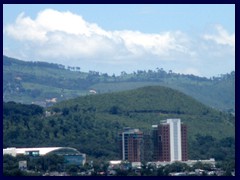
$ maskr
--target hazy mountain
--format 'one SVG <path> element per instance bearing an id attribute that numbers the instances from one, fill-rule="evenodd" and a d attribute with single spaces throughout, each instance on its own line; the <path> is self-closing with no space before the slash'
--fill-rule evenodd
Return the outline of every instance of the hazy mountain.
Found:
<path id="1" fill-rule="evenodd" d="M 65 67 L 62 65 L 43 62 L 27 62 L 3 56 L 3 97 L 4 101 L 13 101 L 28 104 L 33 103 L 45 106 L 52 105 L 53 103 L 72 98 L 97 92 L 98 93 L 103 93 L 120 91 L 134 89 L 146 86 L 164 86 L 179 90 L 184 93 L 193 97 L 204 104 L 224 111 L 235 112 L 235 72 L 233 72 L 209 79 L 192 75 L 187 75 L 177 74 L 171 71 L 166 72 L 162 69 L 143 71 L 140 70 L 131 74 L 129 74 L 122 72 L 120 76 L 110 75 L 93 71 L 85 72 L 81 72 L 81 67 Z"/>

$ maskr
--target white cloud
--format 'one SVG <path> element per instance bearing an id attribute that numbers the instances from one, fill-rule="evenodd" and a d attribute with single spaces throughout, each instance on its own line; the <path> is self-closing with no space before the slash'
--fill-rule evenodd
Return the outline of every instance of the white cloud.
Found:
<path id="1" fill-rule="evenodd" d="M 107 32 L 96 24 L 86 22 L 81 16 L 68 12 L 61 12 L 50 9 L 45 10 L 40 12 L 34 21 L 32 18 L 25 16 L 23 12 L 18 16 L 14 24 L 7 25 L 4 31 L 7 35 L 21 41 L 26 41 L 37 44 L 42 42 L 42 47 L 47 46 L 48 50 L 41 49 L 41 54 L 51 55 L 51 50 L 56 56 L 57 50 L 61 58 L 63 55 L 67 56 L 78 55 L 86 57 L 91 57 L 95 55 L 97 57 L 102 54 L 108 54 L 113 55 L 113 52 L 119 51 L 119 47 L 123 48 L 126 56 L 130 54 L 137 56 L 140 56 L 144 54 L 151 54 L 159 56 L 171 56 L 170 51 L 174 51 L 184 53 L 188 53 L 188 50 L 184 41 L 179 41 L 179 39 L 185 38 L 183 33 L 179 32 L 166 32 L 159 34 L 145 34 L 140 32 L 127 30 Z M 117 53 L 115 58 L 121 54 Z M 120 55 L 124 57 L 124 54 Z"/>
<path id="2" fill-rule="evenodd" d="M 24 41 L 28 40 L 29 41 L 46 41 L 45 31 L 43 29 L 39 28 L 35 21 L 28 17 L 24 17 L 24 13 L 21 13 L 17 18 L 15 24 L 11 25 L 7 25 L 4 31 L 6 34 L 18 40 Z"/>
<path id="3" fill-rule="evenodd" d="M 227 45 L 232 47 L 235 48 L 235 33 L 231 34 L 230 34 L 220 25 L 216 25 L 215 28 L 217 30 L 217 34 L 210 34 L 212 35 L 208 34 L 206 34 L 202 37 L 206 40 L 211 40 L 217 43 L 218 44 L 223 45 Z"/>
<path id="4" fill-rule="evenodd" d="M 111 73 L 128 69 L 130 72 L 137 69 L 152 68 L 161 67 L 178 71 L 185 72 L 197 75 L 201 75 L 201 70 L 197 69 L 197 66 L 205 68 L 204 63 L 212 58 L 212 54 L 217 53 L 219 58 L 224 51 L 224 59 L 226 54 L 229 55 L 227 47 L 221 52 L 222 45 L 231 47 L 231 49 L 235 48 L 235 34 L 230 34 L 221 26 L 216 26 L 216 33 L 212 34 L 205 34 L 202 39 L 197 39 L 188 34 L 180 31 L 170 31 L 158 33 L 144 33 L 137 31 L 126 30 L 110 31 L 105 30 L 95 23 L 88 22 L 81 16 L 68 11 L 62 12 L 51 9 L 45 9 L 37 14 L 35 19 L 30 18 L 23 13 L 19 15 L 14 23 L 4 26 L 4 34 L 21 44 L 18 48 L 11 51 L 12 47 L 4 47 L 7 55 L 12 55 L 21 59 L 47 61 L 64 64 L 64 65 L 79 66 L 89 70 L 95 65 L 96 70 Z M 207 42 L 215 43 L 214 46 Z M 234 50 L 229 53 L 234 54 Z M 208 52 L 210 47 L 211 53 Z"/>
<path id="5" fill-rule="evenodd" d="M 170 56 L 170 51 L 173 50 L 177 52 L 188 53 L 186 50 L 187 49 L 186 45 L 188 45 L 184 42 L 179 41 L 178 39 L 183 38 L 183 34 L 179 32 L 167 32 L 160 34 L 145 34 L 140 32 L 132 31 L 117 31 L 119 32 L 114 32 L 114 35 L 122 38 L 128 50 L 134 54 L 138 55 L 139 54 L 146 53 L 150 53 L 154 55 L 163 56 Z"/>

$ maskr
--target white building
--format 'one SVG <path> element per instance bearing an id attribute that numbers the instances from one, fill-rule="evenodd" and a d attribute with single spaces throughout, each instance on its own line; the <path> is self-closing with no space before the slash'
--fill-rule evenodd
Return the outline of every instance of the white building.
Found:
<path id="1" fill-rule="evenodd" d="M 170 126 L 170 147 L 171 151 L 170 152 L 171 156 L 171 161 L 181 161 L 182 159 L 182 148 L 181 143 L 182 145 L 181 138 L 181 120 L 179 119 L 167 119 L 167 122 Z"/>
<path id="2" fill-rule="evenodd" d="M 54 154 L 59 155 L 64 157 L 67 163 L 71 164 L 84 165 L 86 161 L 86 154 L 80 153 L 77 149 L 69 147 L 50 147 L 32 148 L 18 148 L 13 147 L 9 148 L 3 149 L 3 155 L 7 155 L 6 154 L 16 157 L 18 155 L 37 156 L 42 156 L 52 153 L 50 154 Z"/>
<path id="3" fill-rule="evenodd" d="M 187 127 L 185 124 L 181 123 L 181 119 L 169 119 L 161 121 L 159 125 L 154 125 L 152 126 L 154 153 L 154 157 L 155 161 L 164 161 L 169 162 L 182 161 L 186 161 L 188 160 L 187 141 Z"/>

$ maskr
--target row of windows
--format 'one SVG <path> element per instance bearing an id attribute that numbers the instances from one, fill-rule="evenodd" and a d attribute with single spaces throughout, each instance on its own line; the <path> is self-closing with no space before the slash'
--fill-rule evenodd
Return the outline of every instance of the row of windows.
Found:
<path id="1" fill-rule="evenodd" d="M 39 156 L 39 151 L 27 151 L 26 150 L 25 155 L 34 156 Z"/>

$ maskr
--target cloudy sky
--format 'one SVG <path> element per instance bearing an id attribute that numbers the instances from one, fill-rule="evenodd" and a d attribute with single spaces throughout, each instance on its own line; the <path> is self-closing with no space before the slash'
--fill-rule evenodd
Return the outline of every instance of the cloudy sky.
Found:
<path id="1" fill-rule="evenodd" d="M 171 70 L 178 73 L 191 74 L 208 77 L 230 72 L 235 69 L 235 5 L 208 5 L 160 5 L 73 5 L 28 5 L 3 5 L 3 54 L 9 56 L 28 61 L 44 61 L 73 66 L 79 66 L 84 71 L 94 70 L 105 73 L 114 74 L 118 74 L 122 71 L 131 72 L 139 70 L 144 70 L 162 68 L 167 71 Z"/>

